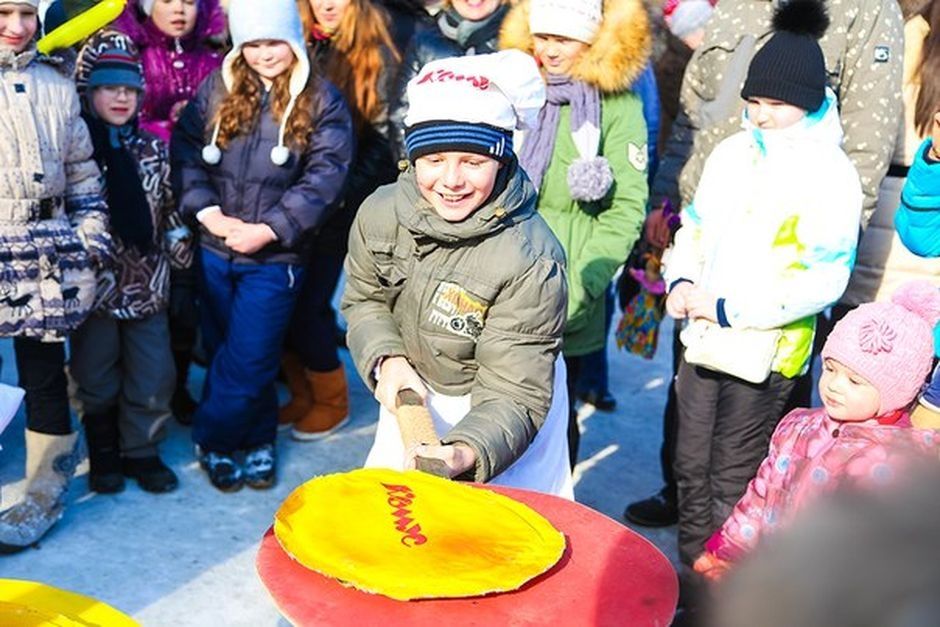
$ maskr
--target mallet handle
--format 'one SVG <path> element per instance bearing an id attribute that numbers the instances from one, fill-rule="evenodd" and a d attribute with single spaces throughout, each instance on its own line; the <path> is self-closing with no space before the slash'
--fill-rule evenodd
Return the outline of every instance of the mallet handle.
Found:
<path id="1" fill-rule="evenodd" d="M 415 446 L 424 444 L 433 445 L 440 445 L 440 440 L 434 428 L 432 416 L 419 395 L 411 389 L 405 389 L 398 392 L 396 416 L 405 450 L 410 450 Z M 416 460 L 417 469 L 432 474 L 446 478 L 450 478 L 449 469 L 442 460 L 418 456 Z"/>

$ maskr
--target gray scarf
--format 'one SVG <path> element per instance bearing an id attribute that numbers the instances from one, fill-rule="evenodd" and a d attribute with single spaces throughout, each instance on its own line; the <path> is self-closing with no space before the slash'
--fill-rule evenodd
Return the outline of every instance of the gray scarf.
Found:
<path id="1" fill-rule="evenodd" d="M 441 11 L 437 19 L 437 25 L 443 35 L 458 44 L 468 55 L 489 53 L 496 51 L 493 41 L 498 35 L 500 26 L 509 6 L 503 5 L 484 19 L 476 21 L 466 19 L 462 17 L 452 8 Z"/>
<path id="2" fill-rule="evenodd" d="M 566 76 L 547 75 L 547 101 L 539 114 L 537 127 L 527 133 L 519 156 L 520 163 L 537 189 L 540 187 L 554 151 L 561 109 L 565 105 L 571 105 L 570 125 L 572 132 L 580 129 L 585 123 L 589 123 L 600 129 L 600 95 L 598 89 Z"/>

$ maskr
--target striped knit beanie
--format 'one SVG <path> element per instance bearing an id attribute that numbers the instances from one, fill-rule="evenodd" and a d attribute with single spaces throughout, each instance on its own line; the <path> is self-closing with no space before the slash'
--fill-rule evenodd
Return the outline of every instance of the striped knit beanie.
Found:
<path id="1" fill-rule="evenodd" d="M 471 152 L 507 162 L 513 158 L 513 131 L 534 127 L 545 100 L 545 85 L 532 56 L 517 50 L 508 50 L 492 54 L 440 59 L 426 64 L 407 86 L 409 109 L 405 121 L 406 130 L 405 143 L 409 159 L 413 161 L 422 156 L 442 152 Z"/>
<path id="2" fill-rule="evenodd" d="M 820 0 L 790 0 L 776 10 L 773 19 L 774 34 L 752 59 L 741 95 L 746 100 L 753 97 L 771 98 L 796 106 L 808 112 L 816 112 L 824 102 L 827 77 L 824 55 L 817 41 L 826 31 L 830 21 Z"/>
<path id="3" fill-rule="evenodd" d="M 103 51 L 97 58 L 88 76 L 86 87 L 91 89 L 103 86 L 124 86 L 143 91 L 144 83 L 140 65 L 136 56 L 128 50 L 114 47 Z"/>

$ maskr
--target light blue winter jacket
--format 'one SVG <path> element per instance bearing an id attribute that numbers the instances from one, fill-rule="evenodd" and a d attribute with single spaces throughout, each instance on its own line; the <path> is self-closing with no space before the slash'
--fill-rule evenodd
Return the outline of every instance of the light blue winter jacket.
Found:
<path id="1" fill-rule="evenodd" d="M 915 254 L 924 257 L 940 257 L 940 162 L 929 160 L 928 153 L 932 145 L 932 139 L 926 139 L 918 149 L 914 161 L 909 170 L 907 179 L 902 192 L 901 203 L 895 217 L 895 228 L 903 244 Z"/>

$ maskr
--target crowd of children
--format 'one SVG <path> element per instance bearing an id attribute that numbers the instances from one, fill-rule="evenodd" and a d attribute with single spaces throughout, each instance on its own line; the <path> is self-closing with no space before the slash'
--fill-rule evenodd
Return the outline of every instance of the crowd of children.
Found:
<path id="1" fill-rule="evenodd" d="M 717 580 L 766 535 L 786 526 L 811 500 L 846 483 L 875 489 L 890 482 L 916 457 L 937 454 L 933 429 L 940 428 L 940 371 L 929 380 L 940 308 L 940 79 L 940 0 L 903 3 L 904 34 L 897 0 L 855 0 L 856 13 L 818 0 L 792 0 L 779 6 L 749 0 L 726 10 L 705 0 L 671 0 L 653 20 L 641 0 L 449 0 L 444 3 L 306 0 L 130 0 L 120 18 L 67 51 L 40 54 L 41 0 L 0 0 L 0 249 L 0 336 L 13 338 L 20 387 L 25 388 L 27 481 L 22 499 L 0 515 L 0 551 L 15 551 L 33 544 L 61 517 L 77 451 L 69 403 L 82 423 L 90 463 L 89 488 L 101 494 L 121 491 L 127 477 L 154 494 L 174 490 L 179 480 L 158 454 L 167 419 L 191 425 L 199 463 L 219 491 L 274 485 L 278 426 L 302 442 L 328 436 L 349 417 L 348 383 L 337 348 L 347 340 L 356 369 L 382 405 L 368 464 L 404 468 L 434 457 L 456 478 L 528 487 L 572 498 L 571 471 L 578 459 L 577 384 L 608 336 L 611 282 L 635 246 L 664 250 L 665 311 L 676 319 L 675 377 L 665 415 L 664 492 L 628 508 L 627 517 L 644 525 L 677 523 L 685 576 Z M 416 391 L 433 413 L 440 440 L 404 451 L 394 418 L 400 391 Z M 879 107 L 877 140 L 865 136 L 863 83 L 887 90 Z M 821 348 L 820 409 L 793 409 Z M 833 69 L 856 31 L 865 28 L 865 58 Z M 206 380 L 198 402 L 189 396 L 192 360 L 205 360 Z M 345 265 L 344 334 L 330 305 Z M 681 210 L 681 228 L 661 211 L 670 201 Z M 290 402 L 279 408 L 276 381 L 281 372 Z M 661 88 L 656 99 L 644 91 L 654 72 Z"/>

